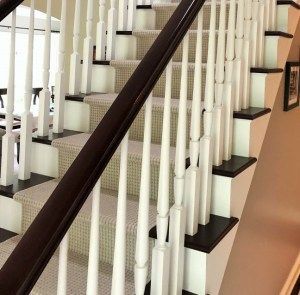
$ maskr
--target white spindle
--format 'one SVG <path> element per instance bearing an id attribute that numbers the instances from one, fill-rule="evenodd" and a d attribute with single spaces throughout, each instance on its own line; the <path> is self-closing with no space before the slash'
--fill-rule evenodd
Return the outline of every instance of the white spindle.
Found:
<path id="1" fill-rule="evenodd" d="M 196 44 L 195 67 L 194 76 L 192 110 L 191 118 L 190 137 L 190 167 L 186 170 L 185 181 L 185 192 L 184 205 L 187 211 L 186 230 L 186 234 L 193 235 L 198 231 L 198 226 L 200 186 L 200 170 L 198 166 L 201 131 L 201 120 L 202 82 L 202 51 L 203 43 L 202 39 L 203 35 L 203 10 L 200 10 L 198 18 Z"/>
<path id="2" fill-rule="evenodd" d="M 107 35 L 107 47 L 106 58 L 107 60 L 111 60 L 115 58 L 115 41 L 116 37 L 117 21 L 117 15 L 116 4 L 116 0 L 111 0 L 111 6 L 108 13 Z"/>
<path id="3" fill-rule="evenodd" d="M 245 9 L 244 4 L 244 0 L 238 0 L 237 18 L 236 31 L 236 35 L 235 54 L 236 56 L 235 61 L 234 80 L 236 89 L 235 96 L 235 100 L 234 109 L 235 111 L 239 111 L 241 110 L 243 91 L 243 59 L 244 37 L 244 13 Z"/>
<path id="4" fill-rule="evenodd" d="M 169 160 L 170 152 L 170 138 L 171 116 L 171 103 L 172 81 L 172 61 L 170 61 L 167 67 L 166 72 L 165 98 L 164 102 L 163 125 L 162 133 L 161 154 L 159 182 L 158 192 L 157 215 L 157 241 L 153 249 L 152 254 L 151 290 L 151 295 L 168 295 L 169 285 L 170 250 L 170 247 L 167 245 L 166 241 L 168 229 L 169 215 L 169 190 L 170 158 Z"/>
<path id="5" fill-rule="evenodd" d="M 128 151 L 128 142 L 129 134 L 127 133 L 123 140 L 121 144 L 120 173 L 118 196 L 117 218 L 116 225 L 115 247 L 114 252 L 113 268 L 112 283 L 112 287 L 111 294 L 116 295 L 125 294 L 125 277 L 126 255 L 126 218 L 127 210 L 126 206 L 127 198 L 127 173 Z"/>
<path id="6" fill-rule="evenodd" d="M 234 60 L 235 38 L 236 16 L 236 0 L 230 0 L 230 4 L 228 20 L 228 26 L 227 41 L 226 52 L 225 75 L 224 96 L 223 100 L 224 104 L 224 160 L 231 160 L 232 148 L 233 124 L 233 109 L 234 97 L 233 76 Z"/>
<path id="7" fill-rule="evenodd" d="M 264 27 L 265 31 L 269 30 L 270 28 L 270 15 L 271 11 L 270 6 L 272 0 L 261 0 L 264 1 L 264 7 L 265 5 L 264 12 L 265 13 L 264 20 L 265 20 L 264 23 Z"/>
<path id="8" fill-rule="evenodd" d="M 252 4 L 252 26 L 250 39 L 251 45 L 251 65 L 252 67 L 256 67 L 257 66 L 258 58 L 258 46 L 259 42 L 258 41 L 259 35 L 258 30 L 259 6 L 259 2 L 258 0 L 254 0 Z"/>
<path id="9" fill-rule="evenodd" d="M 57 294 L 58 295 L 67 295 L 67 282 L 68 262 L 68 258 L 69 238 L 69 233 L 67 233 L 63 239 L 60 246 L 59 255 L 59 260 L 58 275 Z"/>
<path id="10" fill-rule="evenodd" d="M 87 10 L 86 31 L 86 36 L 84 40 L 83 55 L 82 76 L 81 92 L 86 94 L 91 92 L 91 82 L 92 74 L 93 52 L 93 45 L 94 47 L 92 35 L 93 27 L 93 20 L 94 0 L 88 0 L 87 3 Z"/>
<path id="11" fill-rule="evenodd" d="M 75 7 L 74 17 L 73 38 L 73 52 L 71 56 L 70 63 L 70 69 L 69 88 L 69 92 L 72 96 L 73 95 L 79 94 L 80 90 L 81 72 L 81 63 L 79 51 L 80 34 L 81 14 L 81 0 L 76 0 Z"/>
<path id="12" fill-rule="evenodd" d="M 2 148 L 1 171 L 1 185 L 7 186 L 12 184 L 14 179 L 14 150 L 15 136 L 12 131 L 13 129 L 13 122 L 14 118 L 13 114 L 14 108 L 14 95 L 15 73 L 15 53 L 16 31 L 16 9 L 12 12 L 11 35 L 10 49 L 9 68 L 8 78 L 7 95 L 6 120 L 6 134 L 2 138 Z"/>
<path id="13" fill-rule="evenodd" d="M 106 40 L 106 36 L 105 17 L 105 11 L 106 13 L 105 5 L 106 1 L 104 0 L 99 0 L 99 21 L 97 24 L 97 28 L 96 47 L 96 60 L 105 60 L 105 54 Z"/>
<path id="14" fill-rule="evenodd" d="M 136 12 L 137 0 L 128 0 L 128 16 L 127 27 L 127 31 L 133 31 L 135 27 Z"/>
<path id="15" fill-rule="evenodd" d="M 31 174 L 31 152 L 32 136 L 33 116 L 30 111 L 32 96 L 33 64 L 33 55 L 34 33 L 34 16 L 35 0 L 31 0 L 30 12 L 30 16 L 28 36 L 27 62 L 26 67 L 25 87 L 24 100 L 24 112 L 21 117 L 21 123 L 20 146 L 19 179 L 24 180 L 29 179 Z"/>
<path id="16" fill-rule="evenodd" d="M 275 31 L 277 28 L 276 24 L 277 14 L 277 0 L 270 0 L 270 30 Z"/>
<path id="17" fill-rule="evenodd" d="M 264 49 L 265 31 L 265 23 L 266 19 L 265 14 L 265 4 L 264 0 L 260 0 L 259 5 L 259 9 L 258 34 L 257 39 L 258 37 L 258 66 L 263 66 L 264 60 Z"/>
<path id="18" fill-rule="evenodd" d="M 199 165 L 201 173 L 201 187 L 200 200 L 199 219 L 199 223 L 204 225 L 209 222 L 210 215 L 211 193 L 212 171 L 213 149 L 212 128 L 214 100 L 215 96 L 215 66 L 216 36 L 215 32 L 216 28 L 216 0 L 211 0 L 211 12 L 209 34 L 206 80 L 205 95 L 204 106 L 205 110 L 204 117 L 204 135 L 200 141 L 200 156 Z"/>
<path id="19" fill-rule="evenodd" d="M 175 203 L 170 210 L 170 223 L 169 238 L 171 250 L 170 281 L 169 289 L 171 294 L 181 294 L 183 286 L 184 251 L 184 241 L 186 225 L 186 211 L 183 205 L 185 177 L 186 170 L 185 166 L 186 150 L 186 137 L 187 115 L 188 64 L 189 42 L 189 34 L 187 33 L 183 41 L 182 66 L 181 76 L 179 108 L 176 146 L 175 165 L 174 190 Z"/>
<path id="20" fill-rule="evenodd" d="M 241 104 L 243 110 L 249 108 L 250 96 L 250 77 L 251 57 L 252 45 L 251 41 L 252 19 L 252 0 L 250 1 L 245 1 L 245 11 L 244 32 L 243 57 L 243 77 L 244 75 L 243 81 L 244 85 L 243 86 L 242 100 Z"/>
<path id="21" fill-rule="evenodd" d="M 221 0 L 220 6 L 219 26 L 218 43 L 217 50 L 215 82 L 215 98 L 214 121 L 213 137 L 214 139 L 214 157 L 213 159 L 214 165 L 218 166 L 222 164 L 223 160 L 224 138 L 224 117 L 223 96 L 225 73 L 225 60 L 226 28 L 226 0 Z"/>
<path id="22" fill-rule="evenodd" d="M 60 29 L 59 45 L 58 62 L 58 69 L 55 80 L 55 98 L 54 105 L 53 128 L 53 132 L 58 133 L 62 133 L 64 126 L 64 114 L 65 92 L 65 53 L 66 31 L 66 20 L 67 4 L 67 0 L 62 0 L 61 12 Z"/>
<path id="23" fill-rule="evenodd" d="M 100 178 L 93 189 L 92 194 L 92 205 L 91 222 L 90 237 L 89 252 L 88 269 L 87 284 L 87 288 L 86 295 L 93 295 L 98 294 L 98 289 L 99 267 L 99 259 L 100 237 L 100 206 L 101 184 Z"/>
<path id="24" fill-rule="evenodd" d="M 51 4 L 52 0 L 47 0 L 47 13 L 45 33 L 44 49 L 43 66 L 43 88 L 39 96 L 39 107 L 38 126 L 38 130 L 37 132 L 39 136 L 44 136 L 48 135 L 49 131 L 49 123 L 50 115 L 49 117 L 50 107 L 50 103 L 51 93 L 49 89 L 50 67 L 50 62 L 51 40 Z"/>
<path id="25" fill-rule="evenodd" d="M 152 92 L 146 102 L 145 113 L 145 122 L 144 133 L 143 150 L 142 161 L 140 189 L 139 202 L 138 217 L 137 230 L 136 242 L 135 263 L 134 273 L 135 279 L 135 295 L 144 295 L 145 289 L 147 282 L 148 269 L 149 259 L 149 239 L 148 235 L 149 227 L 149 211 L 150 189 L 150 167 L 151 145 L 151 138 L 152 104 Z"/>
<path id="26" fill-rule="evenodd" d="M 119 31 L 121 31 L 126 30 L 127 26 L 128 10 L 128 0 L 119 0 L 118 13 L 118 25 L 117 27 Z"/>

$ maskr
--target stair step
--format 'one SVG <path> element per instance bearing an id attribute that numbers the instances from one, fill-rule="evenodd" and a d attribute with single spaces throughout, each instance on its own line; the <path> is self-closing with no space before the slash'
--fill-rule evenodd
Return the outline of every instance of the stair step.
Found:
<path id="1" fill-rule="evenodd" d="M 237 119 L 255 120 L 256 119 L 267 114 L 271 112 L 271 109 L 269 108 L 250 107 L 249 107 L 248 109 L 244 109 L 240 111 L 236 111 L 233 113 L 233 117 Z"/>
<path id="2" fill-rule="evenodd" d="M 102 189 L 100 203 L 100 261 L 112 265 L 113 261 L 115 237 L 115 231 L 117 208 L 117 192 L 112 190 Z M 23 212 L 22 233 L 24 233 L 59 183 L 59 179 L 55 179 L 20 192 L 15 195 L 14 199 L 23 205 Z M 92 202 L 92 198 L 90 195 L 72 225 L 70 231 L 70 249 L 75 252 L 81 255 L 88 256 L 89 250 L 89 238 L 91 218 Z M 134 256 L 135 250 L 137 221 L 138 207 L 138 203 L 133 196 L 128 195 L 127 208 L 126 237 L 126 269 L 133 270 L 135 260 Z M 156 207 L 151 201 L 149 212 L 149 231 L 156 223 Z M 153 241 L 150 241 L 151 244 L 149 249 L 152 249 Z"/>
<path id="3" fill-rule="evenodd" d="M 300 9 L 300 4 L 296 2 L 293 0 L 278 0 L 277 3 L 277 5 L 290 5 L 297 9 Z"/>
<path id="4" fill-rule="evenodd" d="M 293 38 L 293 35 L 282 31 L 266 31 L 265 34 L 265 36 L 271 36 L 280 37 L 289 38 L 289 39 Z"/>
<path id="5" fill-rule="evenodd" d="M 68 264 L 67 269 L 68 273 L 67 278 L 67 294 L 86 295 L 87 269 L 87 257 L 74 253 L 73 251 L 69 251 L 68 256 Z M 57 292 L 58 258 L 58 252 L 57 250 L 51 259 L 30 294 L 39 295 L 49 295 L 56 294 Z M 111 288 L 112 266 L 106 263 L 101 263 L 100 268 L 98 284 L 98 295 L 107 295 L 111 294 Z M 1 268 L 20 240 L 22 236 L 16 236 L 0 244 L 0 268 Z M 134 294 L 134 276 L 132 272 L 126 270 L 126 275 L 125 294 L 130 295 Z"/>
<path id="6" fill-rule="evenodd" d="M 271 74 L 282 73 L 284 70 L 281 68 L 273 68 L 257 67 L 252 67 L 250 70 L 251 73 L 258 73 Z"/>
<path id="7" fill-rule="evenodd" d="M 17 235 L 17 233 L 12 232 L 2 228 L 0 228 L 0 243 L 1 243 Z"/>

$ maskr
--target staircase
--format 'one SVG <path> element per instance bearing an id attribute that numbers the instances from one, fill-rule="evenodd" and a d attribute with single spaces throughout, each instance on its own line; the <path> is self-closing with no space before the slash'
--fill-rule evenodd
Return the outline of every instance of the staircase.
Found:
<path id="1" fill-rule="evenodd" d="M 3 137 L 0 200 L 5 205 L 0 213 L 13 212 L 9 222 L 0 226 L 17 234 L 6 234 L 0 247 L 0 290 L 2 294 L 218 294 L 255 169 L 287 56 L 299 18 L 299 5 L 291 1 L 195 1 L 184 0 L 180 3 L 138 3 L 120 0 L 117 7 L 115 1 L 99 1 L 99 22 L 93 27 L 93 0 L 87 0 L 86 37 L 83 45 L 82 64 L 78 49 L 80 45 L 80 23 L 83 19 L 80 0 L 73 8 L 67 0 L 62 0 L 61 34 L 58 72 L 56 77 L 53 125 L 49 115 L 50 92 L 48 88 L 49 54 L 45 45 L 44 82 L 40 99 L 37 132 L 32 132 L 32 115 L 30 109 L 30 79 L 26 82 L 25 111 L 21 118 L 19 180 L 11 166 L 15 139 L 12 135 L 13 105 L 13 69 L 9 76 L 6 138 Z M 73 53 L 69 56 L 65 53 L 66 13 L 68 9 L 74 10 Z M 49 21 L 51 13 L 51 1 L 47 0 L 47 23 L 45 44 L 49 41 Z M 66 58 L 70 58 L 70 75 L 64 71 Z M 67 74 L 69 79 L 69 93 L 63 89 Z M 33 13 L 28 36 L 33 36 Z M 166 39 L 173 24 L 174 38 Z M 29 56 L 28 73 L 32 70 L 32 57 Z M 151 58 L 157 53 L 156 65 L 151 65 Z M 6 1 L 15 3 L 14 9 L 23 1 Z M 96 33 L 96 40 L 91 36 L 94 29 Z M 33 44 L 29 37 L 29 50 Z M 35 8 L 32 0 L 31 13 Z"/>

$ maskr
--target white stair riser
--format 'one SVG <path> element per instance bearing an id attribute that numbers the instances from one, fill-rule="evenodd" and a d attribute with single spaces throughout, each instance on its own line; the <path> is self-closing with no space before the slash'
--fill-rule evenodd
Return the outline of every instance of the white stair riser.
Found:
<path id="1" fill-rule="evenodd" d="M 277 30 L 289 33 L 293 33 L 294 32 L 298 22 L 299 12 L 296 8 L 290 5 L 278 5 L 277 12 Z"/>
<path id="2" fill-rule="evenodd" d="M 14 200 L 14 199 L 3 196 L 0 195 L 0 228 L 1 228 L 17 233 L 21 233 L 22 211 L 22 205 Z"/>

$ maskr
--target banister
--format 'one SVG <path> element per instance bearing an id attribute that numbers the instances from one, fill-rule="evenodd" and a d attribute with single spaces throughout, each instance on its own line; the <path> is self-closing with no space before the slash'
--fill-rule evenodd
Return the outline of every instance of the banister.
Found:
<path id="1" fill-rule="evenodd" d="M 0 22 L 7 16 L 23 2 L 25 0 L 0 0 Z"/>
<path id="2" fill-rule="evenodd" d="M 206 0 L 182 0 L 168 22 L 134 72 L 81 151 L 56 188 L 20 241 L 0 271 L 0 294 L 4 295 L 13 294 L 29 294 L 31 290 L 65 235 L 93 188 L 102 173 L 148 97 L 189 28 Z"/>

